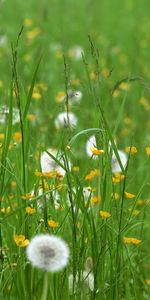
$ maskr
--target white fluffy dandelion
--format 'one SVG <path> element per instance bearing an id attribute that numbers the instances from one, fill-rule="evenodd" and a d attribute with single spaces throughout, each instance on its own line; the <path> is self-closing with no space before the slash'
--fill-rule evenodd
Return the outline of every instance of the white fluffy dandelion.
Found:
<path id="1" fill-rule="evenodd" d="M 80 91 L 75 91 L 69 90 L 68 93 L 68 97 L 70 101 L 70 102 L 74 103 L 76 103 L 74 102 L 79 103 L 82 98 L 82 92 Z"/>
<path id="2" fill-rule="evenodd" d="M 64 176 L 66 172 L 65 171 L 60 165 L 58 165 L 56 161 L 49 156 L 47 152 L 43 152 L 41 155 L 41 167 L 42 173 L 46 173 L 55 171 L 59 172 L 62 176 Z M 61 153 L 58 153 L 56 149 L 48 148 L 50 149 L 47 149 L 48 152 L 52 154 L 56 159 L 57 157 L 57 159 L 62 165 L 64 164 L 63 160 L 61 156 Z"/>
<path id="3" fill-rule="evenodd" d="M 94 157 L 92 158 L 97 159 L 97 156 L 95 155 L 93 155 L 92 150 L 91 151 L 92 147 L 98 148 L 97 147 L 97 145 L 95 136 L 92 136 L 87 140 L 86 145 L 86 152 L 89 157 Z"/>
<path id="4" fill-rule="evenodd" d="M 43 270 L 51 272 L 56 272 L 60 270 L 65 267 L 68 263 L 69 257 L 69 250 L 68 246 L 65 241 L 60 238 L 53 235 L 45 234 L 41 234 L 36 236 L 30 241 L 30 242 L 27 248 L 26 252 L 28 260 L 32 263 L 32 265 Z"/>
<path id="5" fill-rule="evenodd" d="M 78 119 L 77 121 L 77 118 L 74 113 L 70 112 L 66 113 L 68 112 L 61 112 L 63 113 L 59 113 L 55 119 L 54 123 L 56 128 L 58 129 L 65 128 L 69 127 L 72 128 L 76 127 Z"/>
<path id="6" fill-rule="evenodd" d="M 6 121 L 8 116 L 9 116 L 9 107 L 6 105 L 2 105 L 0 108 L 0 124 L 5 124 Z M 19 111 L 17 108 L 13 108 L 12 113 L 12 124 L 15 125 L 15 124 L 20 122 L 20 118 Z"/>
<path id="7" fill-rule="evenodd" d="M 120 165 L 117 158 L 116 157 L 115 153 L 113 151 L 112 158 L 112 172 L 114 173 L 118 172 L 122 172 Z M 127 163 L 127 157 L 126 153 L 120 150 L 118 150 L 118 154 L 120 158 L 123 168 L 125 168 Z"/>
<path id="8" fill-rule="evenodd" d="M 76 60 L 81 60 L 82 58 L 82 54 L 84 54 L 84 51 L 82 47 L 78 45 L 71 47 L 68 52 L 69 57 L 70 57 Z"/>
<path id="9" fill-rule="evenodd" d="M 77 291 L 78 287 L 78 284 L 82 284 L 81 283 L 86 286 L 92 291 L 94 290 L 94 277 L 93 273 L 87 271 L 83 271 L 80 276 L 80 281 L 79 279 L 79 275 L 77 272 L 75 279 L 75 288 Z M 73 287 L 73 274 L 70 274 L 69 277 L 69 288 L 70 292 L 72 291 Z"/>

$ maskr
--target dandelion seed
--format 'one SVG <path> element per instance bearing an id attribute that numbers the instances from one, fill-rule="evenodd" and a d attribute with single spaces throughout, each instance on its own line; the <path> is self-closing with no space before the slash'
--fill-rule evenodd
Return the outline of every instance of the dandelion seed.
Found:
<path id="1" fill-rule="evenodd" d="M 68 263 L 69 257 L 69 250 L 68 246 L 65 241 L 60 238 L 53 235 L 46 234 L 42 234 L 36 236 L 31 240 L 29 245 L 27 248 L 27 257 L 32 264 L 36 267 L 45 270 L 45 271 L 56 272 L 60 270 L 65 267 Z"/>
<path id="2" fill-rule="evenodd" d="M 68 128 L 67 127 L 74 129 L 73 128 L 77 126 L 77 122 L 78 122 L 77 118 L 74 113 L 70 112 L 66 113 L 68 112 L 63 112 L 59 114 L 58 114 L 54 121 L 54 122 L 56 129 Z"/>

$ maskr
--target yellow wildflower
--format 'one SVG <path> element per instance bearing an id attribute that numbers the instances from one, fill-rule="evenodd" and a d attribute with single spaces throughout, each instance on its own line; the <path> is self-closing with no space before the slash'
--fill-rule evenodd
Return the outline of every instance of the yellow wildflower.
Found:
<path id="1" fill-rule="evenodd" d="M 116 91 L 115 89 L 112 95 L 113 98 L 116 98 L 120 96 L 120 91 L 116 89 Z"/>
<path id="2" fill-rule="evenodd" d="M 131 193 L 125 192 L 124 193 L 126 197 L 126 198 L 131 199 L 136 197 L 136 195 Z"/>
<path id="3" fill-rule="evenodd" d="M 31 31 L 27 32 L 27 36 L 26 34 L 28 40 L 30 40 L 31 41 L 39 35 L 41 31 L 39 28 L 35 28 Z"/>
<path id="4" fill-rule="evenodd" d="M 3 133 L 0 133 L 0 140 L 3 140 L 5 136 Z"/>
<path id="5" fill-rule="evenodd" d="M 137 245 L 141 243 L 143 241 L 135 238 L 128 237 L 124 237 L 123 240 L 125 244 L 130 244 Z"/>
<path id="6" fill-rule="evenodd" d="M 129 83 L 125 82 L 121 82 L 119 85 L 119 88 L 122 90 L 126 90 L 124 91 L 128 90 L 130 86 Z"/>
<path id="7" fill-rule="evenodd" d="M 142 205 L 146 204 L 146 200 L 142 200 L 140 198 L 137 202 L 137 205 Z"/>
<path id="8" fill-rule="evenodd" d="M 25 247 L 29 244 L 29 240 L 24 237 L 26 236 L 22 235 L 15 235 L 14 238 L 13 238 L 17 246 L 23 248 L 21 247 Z"/>
<path id="9" fill-rule="evenodd" d="M 95 147 L 90 147 L 90 149 L 93 155 L 99 155 L 104 153 L 104 150 L 98 149 Z"/>
<path id="10" fill-rule="evenodd" d="M 39 177 L 42 177 L 43 175 L 43 173 L 39 171 L 35 171 L 34 175 L 35 173 L 35 176 Z"/>
<path id="11" fill-rule="evenodd" d="M 109 212 L 105 211 L 102 211 L 102 209 L 99 213 L 100 216 L 105 219 L 106 217 L 106 219 L 112 216 L 111 215 Z"/>
<path id="12" fill-rule="evenodd" d="M 18 143 L 21 143 L 22 141 L 22 136 L 21 132 L 15 132 L 13 136 L 14 141 Z"/>
<path id="13" fill-rule="evenodd" d="M 148 279 L 146 280 L 145 281 L 149 286 L 150 284 L 150 279 Z"/>
<path id="14" fill-rule="evenodd" d="M 146 147 L 145 150 L 147 155 L 150 156 L 150 147 Z"/>
<path id="15" fill-rule="evenodd" d="M 24 25 L 25 27 L 29 27 L 33 24 L 33 20 L 28 18 L 27 17 L 24 21 Z"/>
<path id="16" fill-rule="evenodd" d="M 35 198 L 33 197 L 35 196 L 31 195 L 31 193 L 28 193 L 24 195 L 21 197 L 23 200 L 27 200 Z"/>
<path id="17" fill-rule="evenodd" d="M 70 83 L 71 83 L 72 86 L 79 86 L 80 84 L 80 79 L 72 79 Z"/>
<path id="18" fill-rule="evenodd" d="M 59 103 L 61 103 L 63 100 L 64 102 L 65 96 L 66 95 L 64 91 L 60 91 L 60 93 L 59 91 L 55 98 L 55 101 Z"/>
<path id="19" fill-rule="evenodd" d="M 0 89 L 3 88 L 4 85 L 2 80 L 0 80 Z"/>
<path id="20" fill-rule="evenodd" d="M 42 98 L 41 94 L 37 91 L 34 91 L 32 94 L 32 98 L 36 100 L 38 100 Z"/>
<path id="21" fill-rule="evenodd" d="M 86 175 L 85 180 L 91 180 L 95 177 L 100 176 L 100 171 L 97 169 L 93 169 L 95 170 L 91 170 L 89 174 Z"/>
<path id="22" fill-rule="evenodd" d="M 73 166 L 72 169 L 74 172 L 79 172 L 80 170 L 79 166 Z"/>
<path id="23" fill-rule="evenodd" d="M 28 120 L 31 121 L 35 121 L 36 117 L 34 114 L 28 114 L 27 117 Z"/>
<path id="24" fill-rule="evenodd" d="M 11 210 L 10 206 L 6 207 L 1 208 L 1 212 L 5 214 L 8 214 Z"/>
<path id="25" fill-rule="evenodd" d="M 120 195 L 119 194 L 115 192 L 115 193 L 112 194 L 113 201 L 114 200 L 119 200 L 120 199 Z"/>
<path id="26" fill-rule="evenodd" d="M 139 101 L 139 102 L 147 112 L 148 110 L 149 112 L 150 108 L 149 100 L 144 97 L 141 97 Z"/>
<path id="27" fill-rule="evenodd" d="M 100 203 L 101 200 L 99 196 L 93 196 L 91 199 L 91 203 L 94 204 Z"/>
<path id="28" fill-rule="evenodd" d="M 53 220 L 48 220 L 48 223 L 49 227 L 53 228 L 57 228 L 59 224 L 59 223 Z"/>
<path id="29" fill-rule="evenodd" d="M 110 73 L 110 70 L 106 68 L 104 68 L 103 70 L 102 68 L 101 75 L 106 78 L 109 77 Z"/>
<path id="30" fill-rule="evenodd" d="M 134 212 L 132 213 L 134 216 L 138 216 L 140 214 L 140 210 L 136 210 L 138 209 L 132 211 Z"/>
<path id="31" fill-rule="evenodd" d="M 97 72 L 92 71 L 90 74 L 90 79 L 92 80 L 96 80 L 96 76 L 97 78 L 96 73 Z"/>
<path id="32" fill-rule="evenodd" d="M 35 208 L 30 207 L 26 207 L 25 211 L 26 209 L 26 213 L 31 215 L 35 213 L 36 212 Z"/>
<path id="33" fill-rule="evenodd" d="M 125 150 L 127 153 L 136 154 L 138 151 L 136 147 L 134 146 L 128 146 L 130 147 L 126 147 Z"/>
<path id="34" fill-rule="evenodd" d="M 119 173 L 114 173 L 114 176 L 112 178 L 112 182 L 115 183 L 120 183 L 125 177 L 125 176 Z"/>
<path id="35" fill-rule="evenodd" d="M 36 87 L 46 92 L 48 89 L 48 88 L 44 83 L 40 82 L 36 84 Z"/>

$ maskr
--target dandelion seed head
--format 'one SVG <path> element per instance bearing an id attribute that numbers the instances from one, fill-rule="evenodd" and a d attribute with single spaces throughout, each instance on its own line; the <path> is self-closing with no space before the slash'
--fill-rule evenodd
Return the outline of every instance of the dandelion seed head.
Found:
<path id="1" fill-rule="evenodd" d="M 41 156 L 41 165 L 42 173 L 48 173 L 53 171 L 57 171 L 58 172 L 64 176 L 65 174 L 65 170 L 57 164 L 55 160 L 50 157 L 47 152 L 43 152 Z M 57 153 L 57 150 L 55 149 L 50 148 L 46 150 L 53 155 L 58 160 L 63 164 L 63 161 L 61 157 L 61 153 Z"/>
<path id="2" fill-rule="evenodd" d="M 55 119 L 54 122 L 56 129 L 67 128 L 67 127 L 72 128 L 76 127 L 78 121 L 77 118 L 74 113 L 70 112 L 66 113 L 68 112 L 61 112 L 63 113 L 59 113 Z"/>
<path id="3" fill-rule="evenodd" d="M 112 171 L 113 173 L 117 173 L 122 172 L 120 165 L 116 156 L 114 152 L 113 151 L 112 158 Z M 118 154 L 120 158 L 120 159 L 123 167 L 124 169 L 127 163 L 127 157 L 126 153 L 120 150 L 118 150 Z"/>
<path id="4" fill-rule="evenodd" d="M 69 258 L 69 250 L 68 246 L 65 241 L 60 238 L 53 235 L 46 234 L 42 234 L 34 237 L 30 242 L 28 246 L 26 251 L 27 257 L 32 264 L 34 266 L 40 269 L 51 272 L 56 272 L 60 270 L 66 266 L 68 262 Z"/>

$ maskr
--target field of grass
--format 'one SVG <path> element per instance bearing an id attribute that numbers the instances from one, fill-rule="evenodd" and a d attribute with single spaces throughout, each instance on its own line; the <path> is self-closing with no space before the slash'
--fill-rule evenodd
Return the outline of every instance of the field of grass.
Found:
<path id="1" fill-rule="evenodd" d="M 39 1 L 0 0 L 0 183 L 0 300 L 15 300 L 95 300 L 150 300 L 150 129 L 150 21 L 149 16 L 150 4 L 148 0 L 100 1 L 47 0 Z M 30 257 L 29 252 L 36 235 L 41 240 Z M 47 239 L 62 238 L 55 243 Z M 64 249 L 59 246 L 59 241 L 64 241 Z M 41 233 L 48 242 L 43 243 Z"/>

